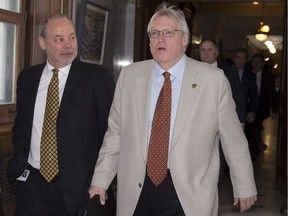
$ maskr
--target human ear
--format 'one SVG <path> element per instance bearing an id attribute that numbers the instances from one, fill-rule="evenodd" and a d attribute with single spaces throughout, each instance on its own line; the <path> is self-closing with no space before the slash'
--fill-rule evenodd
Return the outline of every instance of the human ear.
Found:
<path id="1" fill-rule="evenodd" d="M 44 37 L 40 36 L 38 36 L 38 43 L 41 48 L 41 49 L 45 50 L 46 48 L 46 41 Z"/>

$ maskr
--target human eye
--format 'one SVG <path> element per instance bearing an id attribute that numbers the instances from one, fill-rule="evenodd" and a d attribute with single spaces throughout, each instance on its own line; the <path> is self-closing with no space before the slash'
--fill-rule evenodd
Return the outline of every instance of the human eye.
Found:
<path id="1" fill-rule="evenodd" d="M 57 43 L 60 43 L 64 41 L 63 37 L 55 37 L 54 41 Z"/>
<path id="2" fill-rule="evenodd" d="M 163 35 L 166 37 L 173 37 L 174 35 L 174 30 L 165 29 L 164 31 L 163 29 Z"/>
<path id="3" fill-rule="evenodd" d="M 69 38 L 70 41 L 72 41 L 76 39 L 76 35 L 71 35 Z"/>
<path id="4" fill-rule="evenodd" d="M 152 38 L 157 38 L 159 35 L 159 31 L 155 30 L 150 30 L 148 33 L 148 35 Z"/>

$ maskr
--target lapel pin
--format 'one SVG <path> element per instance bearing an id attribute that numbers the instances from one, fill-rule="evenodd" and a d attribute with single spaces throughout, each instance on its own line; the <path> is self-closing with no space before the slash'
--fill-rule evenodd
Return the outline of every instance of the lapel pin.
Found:
<path id="1" fill-rule="evenodd" d="M 197 86 L 198 85 L 194 83 L 193 85 L 192 83 L 192 89 L 195 89 Z"/>

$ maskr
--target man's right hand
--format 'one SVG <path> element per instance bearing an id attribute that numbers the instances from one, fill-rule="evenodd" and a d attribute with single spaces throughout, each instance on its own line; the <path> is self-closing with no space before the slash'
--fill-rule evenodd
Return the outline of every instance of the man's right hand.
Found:
<path id="1" fill-rule="evenodd" d="M 99 194 L 101 204 L 104 205 L 106 200 L 106 189 L 95 186 L 93 186 L 91 185 L 88 191 L 89 195 L 90 195 L 90 199 L 97 194 Z"/>
<path id="2" fill-rule="evenodd" d="M 255 118 L 255 113 L 253 112 L 249 112 L 247 115 L 247 122 L 250 124 L 254 122 Z"/>

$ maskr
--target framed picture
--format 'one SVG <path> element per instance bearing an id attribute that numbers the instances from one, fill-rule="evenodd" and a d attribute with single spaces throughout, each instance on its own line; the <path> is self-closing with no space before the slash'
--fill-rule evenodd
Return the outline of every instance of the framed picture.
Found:
<path id="1" fill-rule="evenodd" d="M 103 60 L 105 49 L 105 44 L 107 27 L 109 11 L 85 0 L 81 2 L 81 6 L 78 25 L 77 29 L 78 31 L 78 43 L 79 49 L 78 58 L 83 61 L 96 64 L 103 64 Z"/>

